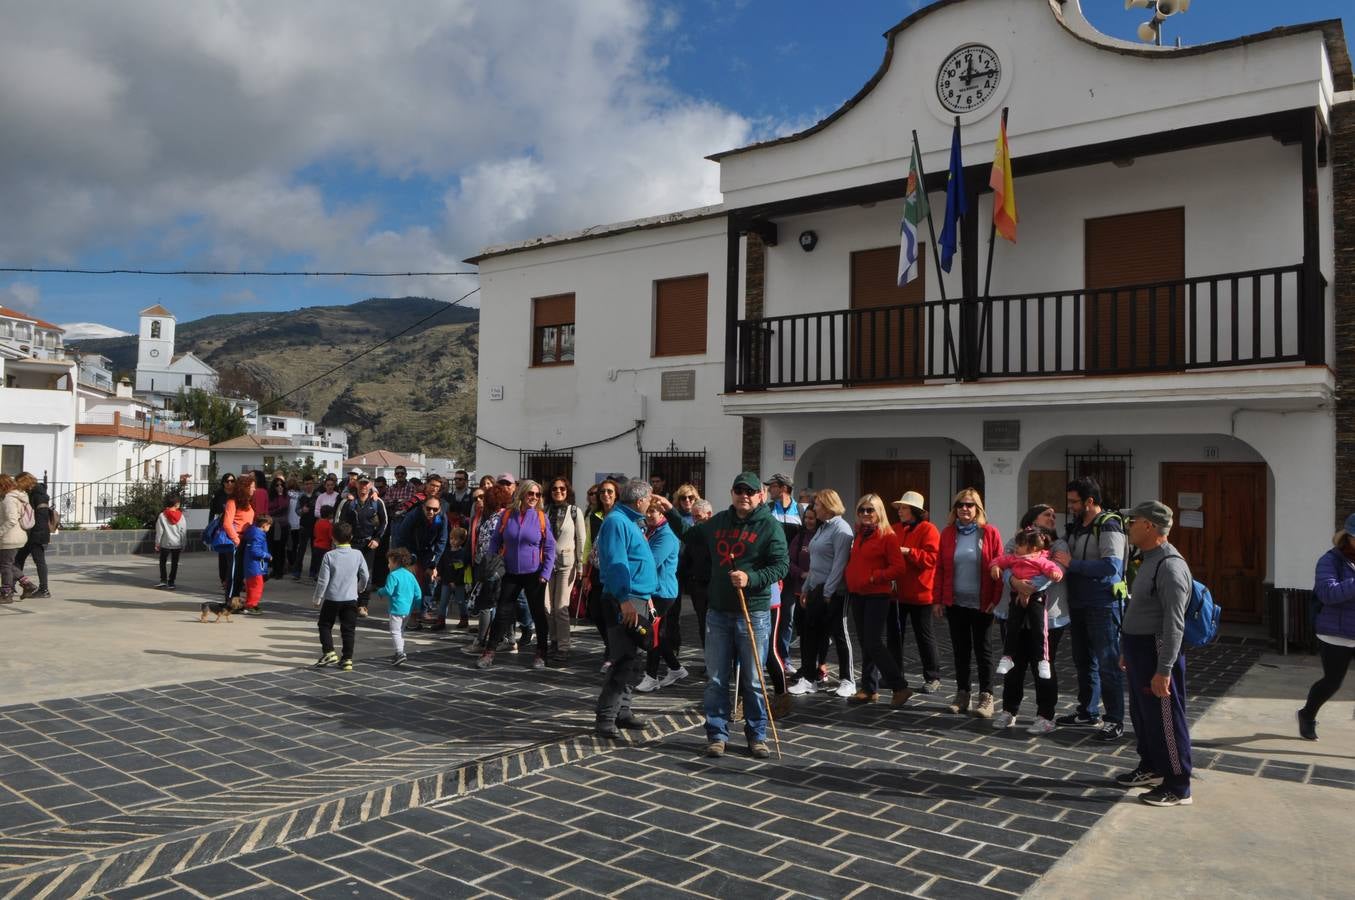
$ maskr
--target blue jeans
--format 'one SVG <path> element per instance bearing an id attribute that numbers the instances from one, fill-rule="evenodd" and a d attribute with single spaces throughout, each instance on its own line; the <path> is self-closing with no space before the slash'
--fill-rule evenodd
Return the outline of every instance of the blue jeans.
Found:
<path id="1" fill-rule="evenodd" d="M 743 703 L 745 718 L 745 736 L 750 741 L 766 741 L 767 711 L 757 675 L 764 663 L 769 634 L 770 616 L 768 611 L 750 612 L 754 632 L 752 646 L 741 612 L 725 612 L 709 609 L 706 615 L 705 655 L 708 683 L 703 697 L 708 741 L 728 741 L 731 710 L 730 687 L 735 660 L 741 665 Z"/>
<path id="2" fill-rule="evenodd" d="M 1122 607 L 1116 604 L 1108 607 L 1071 608 L 1069 629 L 1073 657 L 1078 679 L 1078 715 L 1097 717 L 1099 708 L 1104 703 L 1104 721 L 1123 725 L 1125 706 L 1124 677 L 1119 665 L 1120 654 L 1119 631 Z"/>

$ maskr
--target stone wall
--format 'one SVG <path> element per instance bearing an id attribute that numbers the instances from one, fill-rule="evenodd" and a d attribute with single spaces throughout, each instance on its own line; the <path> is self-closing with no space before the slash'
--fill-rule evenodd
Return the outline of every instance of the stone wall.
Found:
<path id="1" fill-rule="evenodd" d="M 1340 526 L 1346 516 L 1355 510 L 1355 101 L 1334 105 L 1332 112 L 1332 145 L 1328 157 L 1333 170 L 1334 244 L 1334 332 L 1335 358 L 1332 363 L 1336 378 L 1335 422 L 1336 426 L 1336 482 L 1335 486 L 1336 526 Z"/>
<path id="2" fill-rule="evenodd" d="M 130 554 L 150 554 L 154 552 L 154 529 L 124 530 L 63 530 L 53 535 L 46 554 L 51 558 L 125 555 Z M 189 530 L 184 552 L 205 551 L 200 530 Z"/>

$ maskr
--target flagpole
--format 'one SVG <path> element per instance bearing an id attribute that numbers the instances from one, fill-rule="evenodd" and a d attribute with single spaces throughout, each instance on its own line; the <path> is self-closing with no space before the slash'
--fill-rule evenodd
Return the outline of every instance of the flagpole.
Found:
<path id="1" fill-rule="evenodd" d="M 984 297 L 989 298 L 996 234 L 996 210 L 994 210 L 990 224 L 990 233 L 987 260 L 987 268 L 984 287 Z M 1008 117 L 1008 107 L 1004 107 L 1002 111 L 1001 128 L 1005 135 Z"/>
<path id="2" fill-rule="evenodd" d="M 927 201 L 927 220 L 935 269 L 942 300 L 947 300 L 944 277 L 944 273 L 940 264 L 940 259 L 930 201 Z M 920 183 L 920 189 L 926 194 L 926 176 L 916 130 L 914 129 L 912 133 L 914 152 L 918 162 L 918 171 Z"/>

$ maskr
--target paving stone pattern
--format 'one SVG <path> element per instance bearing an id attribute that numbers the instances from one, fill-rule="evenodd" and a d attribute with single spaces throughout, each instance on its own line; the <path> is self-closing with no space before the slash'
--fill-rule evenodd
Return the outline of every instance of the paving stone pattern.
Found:
<path id="1" fill-rule="evenodd" d="M 1073 845 L 1123 792 L 1108 787 L 1108 776 L 1133 765 L 1132 740 L 1108 748 L 1073 728 L 1036 740 L 1019 730 L 996 733 L 983 721 L 945 714 L 941 697 L 914 699 L 906 709 L 850 708 L 827 694 L 803 698 L 780 729 L 786 757 L 758 764 L 737 753 L 714 763 L 698 757 L 705 738 L 691 709 L 701 683 L 643 700 L 663 714 L 646 736 L 659 741 L 608 751 L 583 734 L 590 723 L 598 658 L 581 655 L 575 669 L 539 673 L 509 663 L 481 673 L 453 649 L 420 654 L 408 671 L 363 664 L 351 675 L 290 669 L 228 683 L 209 682 L 0 709 L 0 864 L 10 868 L 0 892 L 9 896 L 72 896 L 113 890 L 113 896 L 424 896 L 852 896 L 897 894 L 980 897 L 1019 894 Z M 1247 670 L 1260 647 L 1230 642 L 1194 654 L 1191 679 L 1195 715 Z M 1294 770 L 1218 753 L 1196 754 L 1200 768 L 1251 765 L 1257 775 L 1294 778 Z M 1309 768 L 1299 775 L 1316 783 L 1336 775 Z M 1065 697 L 1074 681 L 1066 659 L 1060 665 Z"/>

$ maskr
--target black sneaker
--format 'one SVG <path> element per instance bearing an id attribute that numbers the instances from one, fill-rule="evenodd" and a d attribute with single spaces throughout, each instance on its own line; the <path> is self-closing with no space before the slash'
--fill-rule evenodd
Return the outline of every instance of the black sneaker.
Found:
<path id="1" fill-rule="evenodd" d="M 1183 805 L 1190 805 L 1194 802 L 1190 796 L 1181 796 L 1172 790 L 1164 787 L 1160 787 L 1139 795 L 1139 800 L 1148 805 L 1158 807 L 1169 807 Z"/>
<path id="2" fill-rule="evenodd" d="M 1160 786 L 1163 782 L 1164 778 L 1141 765 L 1131 772 L 1120 774 L 1113 779 L 1119 787 L 1132 788 L 1155 786 Z"/>
<path id="3" fill-rule="evenodd" d="M 402 666 L 407 660 L 407 656 L 405 653 L 401 652 L 394 655 L 392 659 L 392 666 L 397 667 Z"/>
<path id="4" fill-rule="evenodd" d="M 1316 730 L 1316 722 L 1315 717 L 1311 718 L 1305 716 L 1302 709 L 1296 712 L 1300 737 L 1310 741 L 1318 741 L 1318 736 Z"/>
<path id="5" fill-rule="evenodd" d="M 616 740 L 620 739 L 621 733 L 616 723 L 600 721 L 595 724 L 595 734 L 600 737 L 607 739 Z"/>
<path id="6" fill-rule="evenodd" d="M 1105 722 L 1101 728 L 1094 736 L 1096 740 L 1106 743 L 1116 742 L 1122 739 L 1124 731 L 1123 725 L 1119 723 Z"/>
<path id="7" fill-rule="evenodd" d="M 173 591 L 177 590 L 176 586 L 172 581 L 166 585 L 166 590 Z M 41 596 L 42 592 L 38 592 L 40 593 L 33 595 L 36 596 Z"/>
<path id="8" fill-rule="evenodd" d="M 31 595 L 34 598 L 51 598 L 51 594 L 49 590 L 45 589 L 41 589 Z M 173 589 L 172 584 L 169 588 Z"/>
<path id="9" fill-rule="evenodd" d="M 649 720 L 633 715 L 626 717 L 617 719 L 616 722 L 617 727 L 629 730 L 644 730 L 649 724 Z"/>
<path id="10" fill-rule="evenodd" d="M 318 661 L 314 664 L 314 668 L 323 668 L 328 666 L 337 664 L 339 661 L 338 653 L 331 651 L 322 654 Z"/>
<path id="11" fill-rule="evenodd" d="M 1099 717 L 1093 716 L 1087 716 L 1080 714 L 1068 714 L 1059 716 L 1055 720 L 1055 724 L 1061 727 L 1084 727 L 1095 728 L 1101 726 L 1101 721 Z"/>

